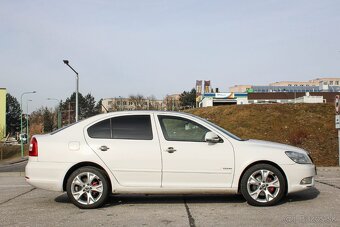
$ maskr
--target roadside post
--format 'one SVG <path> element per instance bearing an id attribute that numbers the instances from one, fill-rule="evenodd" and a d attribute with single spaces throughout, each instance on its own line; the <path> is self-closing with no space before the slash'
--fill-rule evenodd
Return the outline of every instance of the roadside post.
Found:
<path id="1" fill-rule="evenodd" d="M 336 112 L 335 119 L 335 127 L 338 131 L 338 145 L 339 147 L 338 164 L 340 167 L 340 123 L 339 106 L 339 102 L 340 96 L 338 95 L 336 95 L 335 98 L 335 114 Z"/>

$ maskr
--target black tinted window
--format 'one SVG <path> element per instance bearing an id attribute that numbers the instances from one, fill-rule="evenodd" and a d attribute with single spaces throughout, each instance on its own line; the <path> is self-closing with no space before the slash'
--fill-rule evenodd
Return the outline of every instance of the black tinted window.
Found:
<path id="1" fill-rule="evenodd" d="M 137 115 L 133 116 L 127 116 L 115 117 L 111 119 L 112 127 L 112 138 L 115 139 L 123 139 L 146 140 L 152 140 L 153 138 L 151 124 L 151 120 L 149 115 Z"/>
<path id="2" fill-rule="evenodd" d="M 99 122 L 88 128 L 88 133 L 89 137 L 94 138 L 98 138 L 109 139 L 111 138 L 111 134 L 110 119 L 108 119 Z"/>

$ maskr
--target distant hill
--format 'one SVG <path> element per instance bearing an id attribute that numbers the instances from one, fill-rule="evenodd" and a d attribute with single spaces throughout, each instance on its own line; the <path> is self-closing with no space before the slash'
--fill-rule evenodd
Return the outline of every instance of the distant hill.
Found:
<path id="1" fill-rule="evenodd" d="M 257 104 L 251 105 L 244 105 L 222 106 L 194 109 L 187 112 L 206 118 L 242 138 L 248 138 L 273 141 L 293 145 L 304 149 L 310 152 L 314 161 L 317 166 L 334 166 L 338 165 L 338 146 L 337 131 L 335 128 L 334 106 L 330 104 L 267 104 L 263 105 Z"/>

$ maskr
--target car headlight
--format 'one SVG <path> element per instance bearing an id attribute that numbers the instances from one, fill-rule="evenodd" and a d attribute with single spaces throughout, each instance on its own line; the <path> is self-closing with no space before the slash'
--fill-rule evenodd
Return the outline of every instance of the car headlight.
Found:
<path id="1" fill-rule="evenodd" d="M 307 154 L 299 153 L 300 152 L 289 151 L 285 151 L 285 153 L 290 159 L 299 164 L 312 164 L 312 162 L 310 158 L 309 158 Z"/>

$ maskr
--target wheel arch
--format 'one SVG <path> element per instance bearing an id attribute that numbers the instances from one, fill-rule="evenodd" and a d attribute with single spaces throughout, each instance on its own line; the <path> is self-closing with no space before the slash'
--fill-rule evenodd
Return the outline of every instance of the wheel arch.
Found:
<path id="1" fill-rule="evenodd" d="M 95 167 L 102 171 L 106 176 L 109 182 L 109 187 L 110 187 L 109 191 L 111 191 L 112 185 L 112 183 L 109 175 L 105 169 L 103 167 L 96 163 L 92 162 L 81 162 L 72 166 L 67 172 L 64 177 L 63 182 L 63 191 L 66 191 L 66 187 L 67 181 L 71 174 L 77 169 L 82 168 L 80 167 L 90 166 Z"/>
<path id="2" fill-rule="evenodd" d="M 240 194 L 241 183 L 243 176 L 248 169 L 255 165 L 260 164 L 266 164 L 271 165 L 278 169 L 282 174 L 284 178 L 285 182 L 285 194 L 287 194 L 288 190 L 288 186 L 287 177 L 285 173 L 281 167 L 277 164 L 271 161 L 265 160 L 259 160 L 261 161 L 257 161 L 250 164 L 243 170 L 238 181 L 238 191 Z"/>

